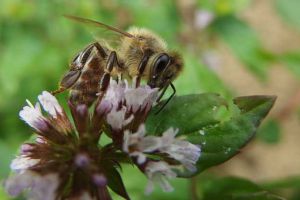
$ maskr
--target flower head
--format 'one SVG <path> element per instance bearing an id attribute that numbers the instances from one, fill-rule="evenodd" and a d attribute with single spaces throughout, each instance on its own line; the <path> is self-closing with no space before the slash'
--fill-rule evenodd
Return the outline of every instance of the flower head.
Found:
<path id="1" fill-rule="evenodd" d="M 149 178 L 148 193 L 153 189 L 153 183 L 157 183 L 166 191 L 171 191 L 172 187 L 167 180 L 177 176 L 173 169 L 181 165 L 189 170 L 194 170 L 194 166 L 200 155 L 200 148 L 182 139 L 176 138 L 177 130 L 171 128 L 159 136 L 147 136 L 144 123 L 150 110 L 155 103 L 159 92 L 157 88 L 152 89 L 148 86 L 141 86 L 137 88 L 131 86 L 125 81 L 119 81 L 111 80 L 110 84 L 105 93 L 99 96 L 93 108 L 89 108 L 88 105 L 68 103 L 73 121 L 71 121 L 55 97 L 45 91 L 38 97 L 39 102 L 34 106 L 29 102 L 20 112 L 20 117 L 34 130 L 37 135 L 35 142 L 24 143 L 21 147 L 20 154 L 12 161 L 11 166 L 14 173 L 5 183 L 6 190 L 14 197 L 23 191 L 29 189 L 30 199 L 46 199 L 41 194 L 47 194 L 47 200 L 62 199 L 82 199 L 86 200 L 93 199 L 111 199 L 108 187 L 124 198 L 129 199 L 128 195 L 118 171 L 120 164 L 125 161 L 133 162 Z M 100 138 L 104 132 L 112 139 L 111 143 L 103 146 L 99 145 Z M 111 184 L 111 178 L 116 182 L 118 184 Z"/>

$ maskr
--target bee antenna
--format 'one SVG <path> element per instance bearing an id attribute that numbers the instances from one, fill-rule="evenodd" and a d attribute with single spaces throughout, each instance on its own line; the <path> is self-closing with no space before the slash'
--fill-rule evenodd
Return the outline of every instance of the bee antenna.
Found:
<path id="1" fill-rule="evenodd" d="M 175 95 L 176 93 L 176 89 L 172 82 L 169 82 L 171 83 L 167 85 L 163 91 L 161 97 L 160 95 L 160 99 L 165 92 L 169 85 L 170 85 L 173 91 L 173 92 L 166 101 L 159 109 L 155 114 L 155 115 L 159 114 L 170 101 Z"/>

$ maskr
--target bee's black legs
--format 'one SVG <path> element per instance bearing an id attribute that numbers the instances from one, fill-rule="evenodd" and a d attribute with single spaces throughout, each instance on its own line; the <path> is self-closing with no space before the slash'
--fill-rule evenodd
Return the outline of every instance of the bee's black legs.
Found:
<path id="1" fill-rule="evenodd" d="M 170 84 L 167 84 L 163 89 L 156 101 L 156 102 L 160 102 L 161 99 L 164 95 Z"/>
<path id="2" fill-rule="evenodd" d="M 138 74 L 135 78 L 135 85 L 137 88 L 140 84 L 141 78 L 144 72 L 148 62 L 149 58 L 151 54 L 151 52 L 147 51 L 146 50 L 139 64 L 138 69 Z"/>
<path id="3" fill-rule="evenodd" d="M 107 56 L 107 55 L 105 51 L 101 45 L 97 42 L 96 42 L 92 44 L 96 49 L 98 53 L 99 53 L 102 58 L 108 57 Z"/>
<path id="4" fill-rule="evenodd" d="M 165 87 L 162 92 L 158 99 L 158 101 L 160 100 L 166 91 L 166 90 L 168 87 L 170 85 L 173 90 L 173 93 L 171 95 L 166 101 L 159 109 L 155 114 L 159 114 L 163 109 L 175 95 L 176 94 L 176 90 L 175 86 L 171 83 L 170 84 L 166 86 Z"/>
<path id="5" fill-rule="evenodd" d="M 117 60 L 117 55 L 115 51 L 112 51 L 109 56 L 107 60 L 107 62 L 104 74 L 101 79 L 100 82 L 100 93 L 101 93 L 105 92 L 109 84 L 111 75 L 109 74 L 112 72 L 114 65 L 115 62 L 118 63 Z"/>

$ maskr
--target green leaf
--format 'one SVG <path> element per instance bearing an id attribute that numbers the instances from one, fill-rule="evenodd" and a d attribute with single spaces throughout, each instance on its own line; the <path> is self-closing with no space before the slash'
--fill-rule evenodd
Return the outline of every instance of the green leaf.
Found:
<path id="1" fill-rule="evenodd" d="M 285 198 L 280 197 L 265 190 L 259 186 L 247 180 L 239 178 L 232 177 L 228 177 L 222 179 L 209 181 L 204 185 L 203 190 L 203 200 L 221 200 L 219 199 L 226 200 L 282 200 Z"/>
<path id="2" fill-rule="evenodd" d="M 275 144 L 279 142 L 280 140 L 280 126 L 278 122 L 274 119 L 272 119 L 263 124 L 263 125 L 259 130 L 257 134 L 258 139 L 260 139 L 264 142 L 270 144 Z"/>
<path id="3" fill-rule="evenodd" d="M 241 62 L 245 64 L 246 67 L 259 78 L 264 81 L 267 77 L 266 74 L 269 63 L 275 56 L 263 49 L 261 44 L 254 30 L 250 27 L 244 22 L 238 19 L 232 15 L 227 15 L 229 16 L 220 17 L 216 19 L 212 26 L 212 30 L 220 36 L 229 46 L 233 52 Z"/>
<path id="4" fill-rule="evenodd" d="M 282 179 L 270 181 L 262 184 L 264 188 L 269 189 L 267 190 L 282 189 L 288 189 L 286 188 L 293 189 L 299 189 L 300 191 L 300 176 L 298 175 L 299 176 L 295 176 L 287 177 Z"/>
<path id="5" fill-rule="evenodd" d="M 238 153 L 242 147 L 246 145 L 255 134 L 258 127 L 263 118 L 265 118 L 268 113 L 272 107 L 275 101 L 276 97 L 272 96 L 246 96 L 244 97 L 238 97 L 233 100 L 235 105 L 238 107 L 241 112 L 239 115 L 234 116 L 229 120 L 215 125 L 215 126 L 206 128 L 203 130 L 203 134 L 199 134 L 198 131 L 192 134 L 188 135 L 188 140 L 193 143 L 201 145 L 202 153 L 197 163 L 198 173 L 210 167 L 221 163 L 226 161 Z M 186 176 L 187 174 L 183 174 Z"/>
<path id="6" fill-rule="evenodd" d="M 116 169 L 112 167 L 113 168 L 108 169 L 108 173 L 106 173 L 107 177 L 108 183 L 109 188 L 119 195 L 123 197 L 124 199 L 129 200 L 131 200 L 130 199 L 129 195 L 128 195 L 121 177 L 119 173 Z"/>
<path id="7" fill-rule="evenodd" d="M 299 13 L 300 1 L 298 0 L 287 0 L 289 1 L 281 0 L 275 0 L 274 2 L 277 10 L 278 12 L 284 20 L 290 24 L 295 26 L 298 28 L 300 28 L 300 11 Z"/>
<path id="8" fill-rule="evenodd" d="M 223 105 L 227 105 L 223 98 L 215 94 L 206 93 L 208 94 L 190 95 L 182 96 L 174 98 L 164 109 L 160 114 L 155 115 L 155 111 L 159 108 L 154 108 L 147 121 L 146 126 L 149 134 L 160 135 L 170 127 L 179 128 L 179 135 L 185 136 L 188 141 L 201 146 L 202 153 L 197 163 L 198 173 L 208 168 L 224 162 L 237 154 L 242 147 L 247 144 L 254 135 L 261 121 L 268 113 L 274 104 L 276 97 L 272 96 L 255 96 L 237 97 L 232 101 L 236 106 L 231 110 L 232 116 L 229 120 L 221 121 L 217 119 L 218 109 Z M 183 177 L 189 177 L 195 175 L 186 171 L 182 171 L 177 174 Z M 240 112 L 234 115 L 236 109 Z"/>
<path id="9" fill-rule="evenodd" d="M 202 128 L 206 126 L 215 124 L 219 122 L 217 118 L 217 114 L 218 110 L 221 106 L 226 105 L 226 101 L 218 95 L 213 93 L 203 93 L 205 94 L 193 95 L 186 95 L 173 98 L 159 114 L 156 114 L 160 107 L 160 105 L 156 106 L 152 111 L 149 116 L 146 123 L 147 131 L 149 134 L 156 135 L 160 135 L 170 127 L 179 128 L 179 135 L 191 133 Z"/>

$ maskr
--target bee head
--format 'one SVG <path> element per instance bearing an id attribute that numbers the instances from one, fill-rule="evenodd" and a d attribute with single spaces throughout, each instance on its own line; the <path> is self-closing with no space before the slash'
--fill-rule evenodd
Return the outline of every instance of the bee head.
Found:
<path id="1" fill-rule="evenodd" d="M 181 71 L 183 66 L 183 62 L 180 56 L 176 53 L 169 53 L 171 54 L 163 53 L 159 53 L 154 55 L 153 61 L 151 64 L 150 75 L 149 79 L 148 84 L 151 88 L 157 87 L 161 89 L 170 84 L 178 75 Z"/>

